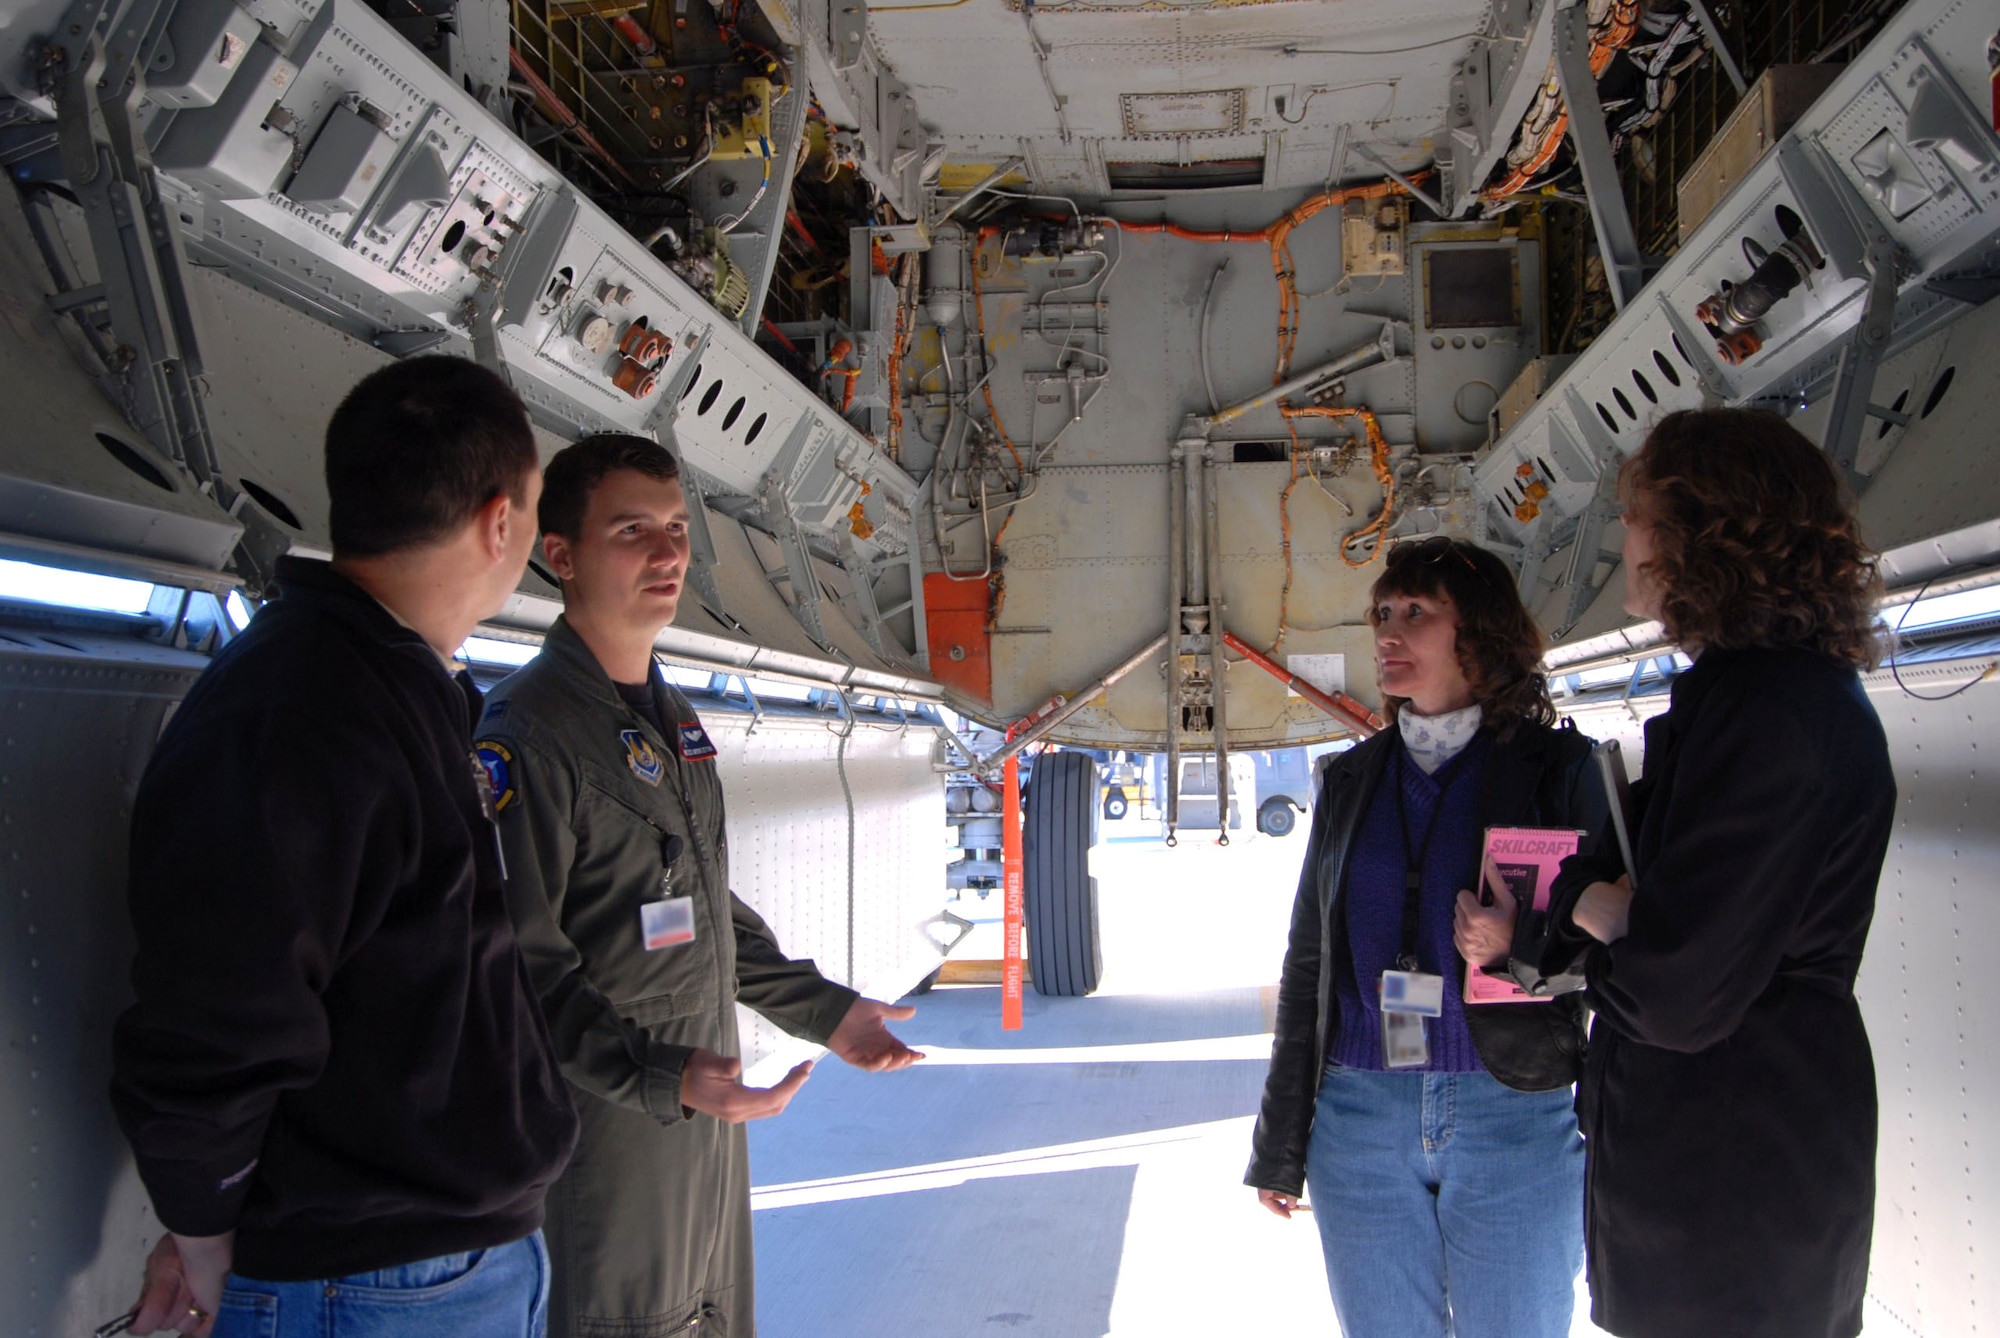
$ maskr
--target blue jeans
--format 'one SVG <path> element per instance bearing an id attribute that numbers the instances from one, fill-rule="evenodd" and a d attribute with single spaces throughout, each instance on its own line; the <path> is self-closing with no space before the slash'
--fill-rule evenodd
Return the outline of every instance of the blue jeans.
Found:
<path id="1" fill-rule="evenodd" d="M 1485 1074 L 1370 1072 L 1330 1065 L 1322 1083 L 1308 1149 L 1307 1180 L 1335 1307 L 1346 1338 L 1566 1338 L 1575 1309 L 1574 1283 L 1582 1263 L 1584 1152 L 1568 1088 L 1537 1094 L 1517 1093 Z"/>
<path id="2" fill-rule="evenodd" d="M 488 1250 L 442 1256 L 392 1268 L 318 1281 L 272 1283 L 229 1274 L 211 1338 L 429 1338 L 454 1335 L 482 1338 L 544 1338 L 549 1294 L 549 1258 L 539 1231 L 522 1241 Z"/>

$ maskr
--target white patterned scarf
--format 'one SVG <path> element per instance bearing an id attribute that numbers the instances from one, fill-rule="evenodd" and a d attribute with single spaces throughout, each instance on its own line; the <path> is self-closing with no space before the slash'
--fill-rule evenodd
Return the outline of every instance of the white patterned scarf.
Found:
<path id="1" fill-rule="evenodd" d="M 1465 749 L 1476 735 L 1482 722 L 1483 708 L 1478 704 L 1436 716 L 1422 716 L 1406 703 L 1398 712 L 1397 722 L 1405 748 L 1411 759 L 1426 775 L 1431 775 Z"/>

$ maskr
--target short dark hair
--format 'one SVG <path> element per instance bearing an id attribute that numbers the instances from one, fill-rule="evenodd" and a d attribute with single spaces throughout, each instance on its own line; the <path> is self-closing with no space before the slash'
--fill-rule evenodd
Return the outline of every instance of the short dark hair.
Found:
<path id="1" fill-rule="evenodd" d="M 1512 572 L 1496 554 L 1468 541 L 1436 535 L 1426 540 L 1396 544 L 1387 554 L 1385 571 L 1371 589 L 1368 622 L 1375 626 L 1381 600 L 1398 595 L 1448 598 L 1457 612 L 1456 648 L 1459 664 L 1486 719 L 1505 740 L 1522 721 L 1552 726 L 1557 719 L 1540 666 L 1545 648 L 1541 631 L 1521 600 Z M 1406 699 L 1385 696 L 1386 713 L 1393 719 Z"/>
<path id="2" fill-rule="evenodd" d="M 1652 527 L 1655 555 L 1647 565 L 1661 588 L 1663 625 L 1674 640 L 1688 647 L 1802 646 L 1865 669 L 1877 663 L 1876 602 L 1882 590 L 1874 555 L 1863 540 L 1847 488 L 1824 453 L 1785 419 L 1764 409 L 1715 408 L 1674 412 L 1661 420 L 1619 474 L 1620 495 L 1633 515 Z"/>
<path id="3" fill-rule="evenodd" d="M 445 538 L 499 495 L 526 503 L 525 479 L 538 463 L 534 439 L 525 404 L 497 374 L 465 359 L 434 354 L 397 362 L 368 375 L 347 394 L 332 416 L 325 439 L 325 473 L 329 497 L 331 541 L 337 556 L 369 557 L 414 548 Z"/>
<path id="4" fill-rule="evenodd" d="M 544 474 L 544 489 L 538 506 L 541 532 L 575 540 L 581 530 L 590 497 L 606 476 L 618 470 L 631 470 L 662 482 L 680 478 L 680 464 L 670 450 L 652 438 L 628 433 L 601 433 L 587 436 L 557 453 L 550 461 Z"/>

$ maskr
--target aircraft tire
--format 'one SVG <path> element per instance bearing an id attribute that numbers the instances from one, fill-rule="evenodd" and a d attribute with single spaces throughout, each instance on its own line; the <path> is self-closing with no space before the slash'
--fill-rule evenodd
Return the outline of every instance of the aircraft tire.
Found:
<path id="1" fill-rule="evenodd" d="M 1291 833 L 1296 825 L 1297 815 L 1289 801 L 1277 797 L 1266 802 L 1259 811 L 1257 828 L 1265 834 L 1275 837 L 1282 837 Z"/>
<path id="2" fill-rule="evenodd" d="M 1097 777 L 1094 760 L 1085 753 L 1056 752 L 1039 757 L 1024 797 L 1024 893 L 1028 956 L 1035 990 L 1044 996 L 1079 997 L 1092 993 L 1099 984 L 1101 961 L 1096 880 L 1089 875 L 1088 853 L 1092 840 Z"/>

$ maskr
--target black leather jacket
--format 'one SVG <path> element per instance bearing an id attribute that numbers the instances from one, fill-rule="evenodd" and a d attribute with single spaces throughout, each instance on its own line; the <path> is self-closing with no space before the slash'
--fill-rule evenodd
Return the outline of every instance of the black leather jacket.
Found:
<path id="1" fill-rule="evenodd" d="M 1344 902 L 1349 852 L 1389 760 L 1400 743 L 1391 730 L 1337 757 L 1327 766 L 1317 799 L 1279 987 L 1272 1058 L 1245 1183 L 1293 1195 L 1303 1189 L 1307 1147 L 1318 1089 L 1338 1019 L 1334 964 L 1348 951 Z M 1477 826 L 1572 827 L 1595 835 L 1606 813 L 1603 791 L 1590 764 L 1591 740 L 1566 725 L 1559 729 L 1525 723 L 1489 751 L 1477 806 Z M 1494 1078 L 1520 1091 L 1548 1091 L 1573 1083 L 1580 1070 L 1584 1041 L 1582 1004 L 1576 995 L 1546 1002 L 1467 1009 L 1468 1027 L 1481 1060 Z M 1472 887 L 1478 870 L 1468 868 L 1463 886 Z"/>

